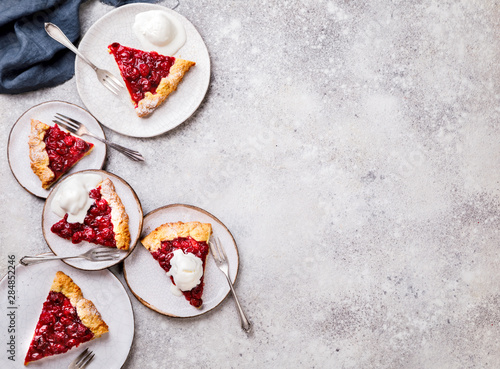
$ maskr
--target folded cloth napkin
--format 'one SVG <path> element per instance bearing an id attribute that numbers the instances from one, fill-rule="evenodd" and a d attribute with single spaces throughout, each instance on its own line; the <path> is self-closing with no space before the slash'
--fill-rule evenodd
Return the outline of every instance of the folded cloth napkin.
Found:
<path id="1" fill-rule="evenodd" d="M 79 6 L 87 0 L 0 0 L 0 93 L 10 94 L 31 91 L 41 88 L 54 86 L 62 83 L 73 77 L 75 55 L 45 33 L 44 22 L 51 22 L 57 25 L 73 43 L 80 37 Z M 100 0 L 105 4 L 117 6 L 135 2 L 156 2 L 156 0 Z"/>

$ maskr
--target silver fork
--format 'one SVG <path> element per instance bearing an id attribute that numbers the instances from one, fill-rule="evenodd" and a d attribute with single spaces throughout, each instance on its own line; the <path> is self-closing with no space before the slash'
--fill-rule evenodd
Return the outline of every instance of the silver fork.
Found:
<path id="1" fill-rule="evenodd" d="M 93 68 L 96 73 L 98 80 L 109 90 L 116 95 L 120 94 L 119 93 L 124 87 L 120 80 L 111 73 L 109 71 L 98 68 L 83 55 L 79 51 L 66 36 L 59 27 L 52 23 L 46 22 L 44 25 L 45 29 L 49 36 L 63 45 L 72 51 L 86 62 L 89 66 Z"/>
<path id="2" fill-rule="evenodd" d="M 56 118 L 53 122 L 61 126 L 70 132 L 78 136 L 86 135 L 93 137 L 98 140 L 115 149 L 134 161 L 144 161 L 144 158 L 138 151 L 132 150 L 99 137 L 89 131 L 88 130 L 85 125 L 74 119 L 59 113 L 56 113 L 55 118 Z"/>
<path id="3" fill-rule="evenodd" d="M 82 369 L 86 367 L 93 359 L 95 355 L 92 351 L 87 348 L 78 356 L 78 357 L 69 364 L 68 369 Z"/>
<path id="4" fill-rule="evenodd" d="M 106 261 L 115 260 L 120 257 L 120 252 L 118 249 L 108 248 L 94 248 L 82 254 L 74 256 L 63 256 L 47 255 L 29 256 L 25 256 L 20 259 L 20 263 L 25 266 L 31 265 L 36 263 L 53 260 L 83 258 L 87 260 L 94 261 Z"/>
<path id="5" fill-rule="evenodd" d="M 242 329 L 246 332 L 250 332 L 251 328 L 251 324 L 248 320 L 242 309 L 233 286 L 229 274 L 229 265 L 226 254 L 222 246 L 218 237 L 212 236 L 209 243 L 211 252 L 218 267 L 225 275 L 230 287 L 232 293 L 236 302 L 241 322 Z"/>

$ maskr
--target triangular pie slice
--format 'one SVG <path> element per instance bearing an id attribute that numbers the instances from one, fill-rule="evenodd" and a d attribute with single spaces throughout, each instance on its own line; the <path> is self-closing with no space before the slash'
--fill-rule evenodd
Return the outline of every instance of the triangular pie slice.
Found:
<path id="1" fill-rule="evenodd" d="M 179 84 L 188 70 L 195 65 L 195 62 L 169 56 L 161 55 L 154 51 L 148 52 L 121 45 L 115 42 L 108 46 L 108 50 L 113 55 L 128 89 L 131 99 L 134 104 L 136 112 L 139 117 L 144 117 L 152 113 L 158 106 L 162 104 L 169 95 L 176 90 Z"/>
<path id="2" fill-rule="evenodd" d="M 61 237 L 70 240 L 75 244 L 85 241 L 92 243 L 110 247 L 115 247 L 122 250 L 128 250 L 131 241 L 129 229 L 129 217 L 121 200 L 117 193 L 111 180 L 108 177 L 89 192 L 89 198 L 96 200 L 89 209 L 83 223 L 71 223 L 67 222 L 68 214 L 62 219 L 56 223 L 51 227 L 51 231 Z"/>
<path id="3" fill-rule="evenodd" d="M 100 314 L 92 302 L 84 298 L 81 289 L 67 275 L 58 270 L 47 298 L 43 305 L 37 325 L 25 359 L 24 365 L 41 359 L 50 356 L 64 353 L 80 344 L 99 337 L 108 331 L 108 326 L 102 319 Z"/>
<path id="4" fill-rule="evenodd" d="M 191 254 L 200 259 L 202 263 L 202 273 L 199 284 L 189 290 L 181 290 L 182 293 L 193 307 L 200 308 L 203 302 L 202 298 L 204 283 L 204 273 L 207 256 L 209 252 L 209 248 L 208 241 L 212 232 L 211 224 L 196 222 L 178 223 L 167 223 L 160 226 L 145 237 L 141 241 L 145 248 L 149 250 L 152 255 L 159 263 L 162 268 L 169 274 L 173 284 L 175 285 L 174 276 L 170 272 L 172 266 L 171 261 L 175 255 L 176 250 L 181 250 L 185 256 Z"/>
<path id="5" fill-rule="evenodd" d="M 31 130 L 29 138 L 29 152 L 31 168 L 41 181 L 43 189 L 47 189 L 84 157 L 92 151 L 94 145 L 66 132 L 62 131 L 57 125 L 51 126 L 32 118 L 31 123 Z"/>

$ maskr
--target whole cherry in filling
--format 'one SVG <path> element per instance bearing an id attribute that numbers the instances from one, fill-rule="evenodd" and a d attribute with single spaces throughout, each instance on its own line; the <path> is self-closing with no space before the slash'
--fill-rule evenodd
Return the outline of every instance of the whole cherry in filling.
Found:
<path id="1" fill-rule="evenodd" d="M 49 157 L 49 167 L 55 174 L 55 178 L 58 178 L 82 158 L 85 154 L 93 145 L 86 142 L 63 131 L 56 125 L 49 128 L 44 137 L 44 142 L 46 146 L 46 150 Z"/>
<path id="2" fill-rule="evenodd" d="M 108 46 L 110 52 L 113 54 L 118 65 L 122 76 L 125 81 L 131 97 L 137 107 L 137 103 L 144 98 L 146 92 L 150 92 L 154 94 L 162 78 L 167 77 L 173 64 L 175 63 L 175 58 L 170 56 L 161 55 L 154 51 L 148 52 L 123 46 L 118 43 L 114 43 Z"/>
<path id="3" fill-rule="evenodd" d="M 42 312 L 35 330 L 35 333 L 26 357 L 25 363 L 37 360 L 47 356 L 63 353 L 68 350 L 92 339 L 94 335 L 81 321 L 76 310 L 71 304 L 70 300 L 63 293 L 51 291 L 43 305 Z"/>
<path id="4" fill-rule="evenodd" d="M 153 257 L 157 260 L 162 268 L 168 273 L 171 267 L 170 260 L 172 259 L 174 250 L 181 249 L 186 254 L 191 253 L 200 258 L 203 263 L 203 268 L 205 268 L 205 261 L 209 251 L 209 245 L 205 242 L 199 242 L 190 237 L 185 238 L 177 238 L 173 240 L 161 242 L 161 248 L 156 251 L 151 253 Z M 192 306 L 199 307 L 202 305 L 203 282 L 204 277 L 202 276 L 199 284 L 190 291 L 181 291 Z M 175 284 L 173 278 L 170 277 L 173 283 Z"/>
<path id="5" fill-rule="evenodd" d="M 115 234 L 113 230 L 113 225 L 111 221 L 111 209 L 107 201 L 101 197 L 100 186 L 89 192 L 89 197 L 95 200 L 95 202 L 88 211 L 83 224 L 79 223 L 71 223 L 67 222 L 68 213 L 62 219 L 56 223 L 51 227 L 51 231 L 63 238 L 70 240 L 75 244 L 85 240 L 86 241 L 105 246 L 116 247 Z"/>

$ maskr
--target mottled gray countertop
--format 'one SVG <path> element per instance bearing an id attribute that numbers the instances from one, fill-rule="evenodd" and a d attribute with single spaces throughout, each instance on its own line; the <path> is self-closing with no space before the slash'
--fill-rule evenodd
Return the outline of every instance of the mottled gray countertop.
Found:
<path id="1" fill-rule="evenodd" d="M 168 203 L 191 203 L 216 215 L 232 232 L 239 247 L 240 269 L 236 287 L 242 304 L 256 328 L 250 337 L 240 330 L 234 302 L 230 296 L 214 311 L 193 319 L 172 319 L 148 309 L 131 295 L 135 318 L 135 339 L 125 368 L 203 367 L 212 368 L 500 368 L 500 197 L 500 87 L 500 7 L 496 1 L 280 1 L 183 1 L 176 10 L 196 26 L 211 53 L 212 77 L 206 98 L 195 114 L 178 128 L 156 138 L 136 139 L 105 130 L 110 139 L 143 152 L 148 160 L 143 164 L 133 163 L 111 150 L 104 168 L 126 179 L 139 195 L 145 213 Z M 9 170 L 6 153 L 8 133 L 17 118 L 31 106 L 49 100 L 65 100 L 82 106 L 74 78 L 60 86 L 18 95 L 0 95 L 1 158 L 0 272 L 7 272 L 7 254 L 23 255 L 48 251 L 41 232 L 40 216 L 44 202 L 21 189 Z M 90 0 L 80 8 L 83 32 L 113 8 Z M 123 280 L 121 268 L 112 269 Z"/>

